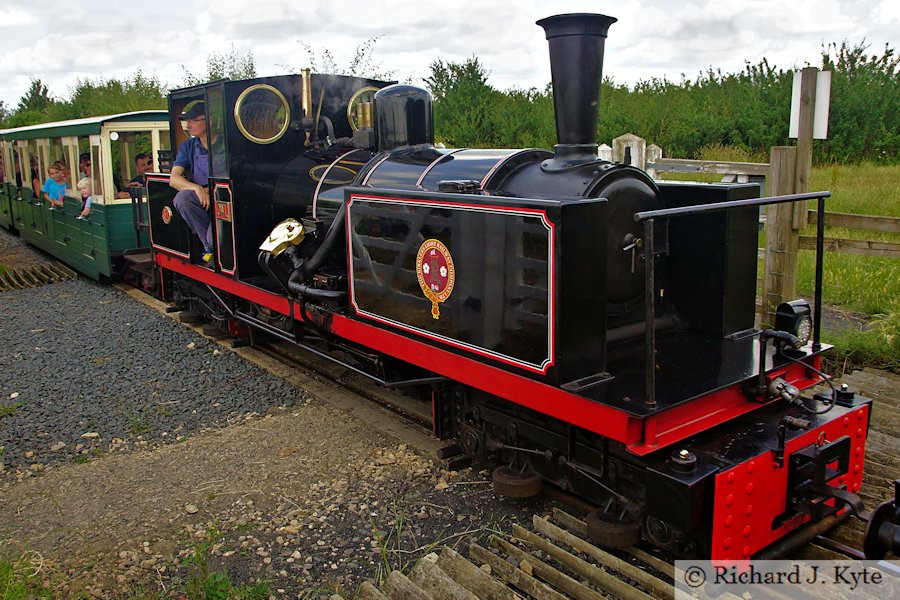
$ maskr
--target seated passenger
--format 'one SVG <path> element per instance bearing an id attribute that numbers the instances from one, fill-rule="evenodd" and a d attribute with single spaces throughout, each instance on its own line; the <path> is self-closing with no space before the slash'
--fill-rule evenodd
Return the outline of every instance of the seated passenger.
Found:
<path id="1" fill-rule="evenodd" d="M 79 155 L 79 173 L 81 178 L 91 177 L 91 158 L 90 153 L 86 152 Z"/>
<path id="2" fill-rule="evenodd" d="M 136 175 L 129 181 L 129 187 L 142 187 L 146 185 L 146 173 L 150 172 L 153 168 L 153 163 L 150 154 L 144 153 L 139 153 L 134 157 Z"/>
<path id="3" fill-rule="evenodd" d="M 92 201 L 92 183 L 90 177 L 85 177 L 78 181 L 77 188 L 79 190 L 82 200 L 82 209 L 77 218 L 82 219 L 87 219 L 91 211 Z"/>
<path id="4" fill-rule="evenodd" d="M 199 238 L 203 246 L 203 262 L 208 264 L 212 261 L 213 243 L 211 222 L 208 210 L 210 203 L 209 193 L 207 187 L 209 179 L 209 151 L 207 137 L 206 108 L 204 102 L 197 102 L 179 118 L 186 122 L 187 130 L 191 137 L 180 146 L 171 171 L 170 186 L 177 190 L 173 203 L 190 228 Z"/>
<path id="5" fill-rule="evenodd" d="M 64 198 L 66 186 L 65 181 L 65 173 L 57 162 L 48 167 L 48 178 L 44 183 L 41 189 L 43 199 L 51 204 L 51 209 L 56 208 L 62 208 L 64 205 Z"/>
<path id="6" fill-rule="evenodd" d="M 38 161 L 36 156 L 30 156 L 31 176 L 31 186 L 34 193 L 34 196 L 37 200 L 36 204 L 40 206 L 40 202 L 42 195 L 41 190 L 42 186 L 39 177 Z"/>

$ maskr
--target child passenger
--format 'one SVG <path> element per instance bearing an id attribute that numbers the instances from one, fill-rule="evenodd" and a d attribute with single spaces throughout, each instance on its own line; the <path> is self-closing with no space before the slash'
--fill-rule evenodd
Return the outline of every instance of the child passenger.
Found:
<path id="1" fill-rule="evenodd" d="M 77 186 L 76 186 L 81 195 L 82 201 L 82 209 L 78 217 L 78 218 L 87 219 L 91 211 L 92 201 L 92 183 L 90 177 L 85 177 L 78 181 Z"/>
<path id="2" fill-rule="evenodd" d="M 65 171 L 59 164 L 55 163 L 48 168 L 48 178 L 44 183 L 42 188 L 41 188 L 43 199 L 51 204 L 51 208 L 61 208 L 65 205 L 63 200 L 66 188 L 65 181 Z"/>

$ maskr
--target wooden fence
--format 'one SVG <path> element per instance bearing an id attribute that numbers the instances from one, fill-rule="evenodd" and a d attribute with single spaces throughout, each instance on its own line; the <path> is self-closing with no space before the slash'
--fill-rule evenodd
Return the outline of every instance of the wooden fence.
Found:
<path id="1" fill-rule="evenodd" d="M 826 227 L 894 233 L 900 232 L 900 218 L 896 217 L 858 215 L 854 214 L 826 212 L 825 217 L 825 223 Z M 900 258 L 900 243 L 851 239 L 833 238 L 825 237 L 825 251 L 871 256 L 894 258 Z M 814 237 L 799 236 L 799 249 L 814 249 L 816 241 Z M 808 210 L 808 219 L 810 223 L 816 223 L 817 217 L 816 211 Z"/>
<path id="2" fill-rule="evenodd" d="M 773 147 L 769 163 L 723 162 L 663 158 L 661 149 L 655 145 L 647 146 L 644 140 L 630 133 L 615 139 L 612 146 L 601 145 L 600 156 L 617 162 L 628 162 L 646 170 L 654 179 L 663 173 L 688 173 L 721 175 L 722 181 L 761 184 L 761 195 L 768 196 L 785 195 L 797 192 L 797 147 Z M 816 222 L 817 214 L 803 202 L 792 205 L 769 205 L 763 218 L 766 232 L 766 247 L 760 249 L 760 257 L 764 259 L 763 275 L 760 280 L 761 296 L 759 306 L 760 323 L 772 323 L 777 304 L 796 297 L 797 254 L 799 250 L 815 250 L 816 237 L 800 235 L 807 224 Z M 900 258 L 900 243 L 870 240 L 826 237 L 824 241 L 824 251 L 876 257 Z M 900 233 L 900 218 L 825 212 L 825 227 L 879 232 Z"/>

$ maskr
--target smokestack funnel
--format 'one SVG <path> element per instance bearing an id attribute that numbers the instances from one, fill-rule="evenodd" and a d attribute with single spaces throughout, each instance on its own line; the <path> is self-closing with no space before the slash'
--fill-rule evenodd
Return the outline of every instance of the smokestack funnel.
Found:
<path id="1" fill-rule="evenodd" d="M 560 170 L 597 159 L 596 128 L 599 106 L 599 97 L 605 41 L 608 29 L 617 19 L 605 15 L 577 13 L 552 16 L 536 22 L 544 29 L 549 45 L 554 103 L 558 143 L 555 147 L 556 156 L 543 164 L 544 170 Z"/>

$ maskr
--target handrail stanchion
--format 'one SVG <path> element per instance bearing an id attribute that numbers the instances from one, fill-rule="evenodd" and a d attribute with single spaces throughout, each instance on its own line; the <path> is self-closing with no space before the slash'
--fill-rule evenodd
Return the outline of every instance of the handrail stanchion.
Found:
<path id="1" fill-rule="evenodd" d="M 815 271 L 813 339 L 813 350 L 817 351 L 821 349 L 820 335 L 821 331 L 822 299 L 822 291 L 824 248 L 825 206 L 825 195 L 818 198 L 817 209 L 816 257 Z"/>
<path id="2" fill-rule="evenodd" d="M 650 407 L 656 407 L 655 380 L 655 302 L 654 241 L 654 219 L 650 218 L 644 221 L 645 293 L 645 317 L 646 323 L 645 344 L 646 348 L 645 355 L 646 368 L 645 373 L 645 406 Z"/>

